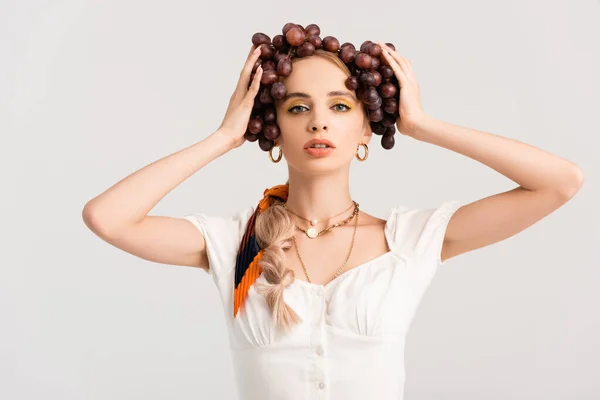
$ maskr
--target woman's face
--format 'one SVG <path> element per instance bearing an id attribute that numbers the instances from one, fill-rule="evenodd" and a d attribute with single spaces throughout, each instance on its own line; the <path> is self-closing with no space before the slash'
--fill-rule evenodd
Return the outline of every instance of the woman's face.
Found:
<path id="1" fill-rule="evenodd" d="M 372 135 L 370 125 L 363 108 L 354 91 L 348 90 L 345 85 L 347 75 L 330 60 L 316 56 L 294 60 L 292 73 L 281 81 L 286 87 L 288 95 L 284 99 L 276 101 L 277 122 L 281 133 L 275 144 L 279 144 L 289 166 L 297 170 L 309 173 L 325 172 L 338 169 L 349 164 L 356 153 L 359 143 L 368 143 Z M 328 155 L 318 156 L 307 153 L 305 149 L 307 141 L 316 138 L 329 140 L 335 147 Z"/>

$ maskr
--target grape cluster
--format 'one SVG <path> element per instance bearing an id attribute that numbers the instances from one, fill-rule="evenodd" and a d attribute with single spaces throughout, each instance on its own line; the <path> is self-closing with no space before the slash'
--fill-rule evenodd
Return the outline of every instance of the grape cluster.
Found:
<path id="1" fill-rule="evenodd" d="M 358 98 L 367 106 L 370 125 L 374 133 L 381 136 L 381 144 L 384 149 L 391 149 L 394 145 L 395 124 L 399 116 L 399 95 L 400 89 L 398 81 L 387 61 L 383 56 L 381 46 L 369 40 L 362 43 L 358 51 L 352 43 L 346 42 L 341 45 L 338 39 L 332 36 L 321 37 L 319 25 L 311 24 L 305 27 L 291 22 L 284 24 L 281 34 L 275 35 L 272 39 L 266 34 L 259 32 L 252 35 L 252 43 L 261 49 L 259 57 L 252 69 L 252 79 L 258 66 L 262 65 L 263 72 L 260 88 L 255 100 L 244 138 L 251 142 L 257 141 L 262 150 L 269 151 L 280 134 L 280 130 L 277 124 L 274 102 L 286 96 L 287 90 L 279 78 L 289 76 L 292 71 L 292 57 L 311 57 L 318 48 L 336 54 L 348 68 L 351 74 L 345 81 L 345 86 L 350 90 L 354 90 Z M 390 47 L 395 50 L 393 43 L 385 43 Z"/>

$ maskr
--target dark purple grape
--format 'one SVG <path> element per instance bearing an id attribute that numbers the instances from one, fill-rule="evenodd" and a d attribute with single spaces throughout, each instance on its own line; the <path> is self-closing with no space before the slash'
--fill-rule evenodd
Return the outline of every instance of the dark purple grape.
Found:
<path id="1" fill-rule="evenodd" d="M 276 65 L 274 61 L 270 59 L 262 61 L 262 65 L 263 71 L 266 70 L 274 70 L 276 69 Z"/>
<path id="2" fill-rule="evenodd" d="M 264 107 L 264 104 L 260 102 L 260 96 L 255 96 L 254 100 L 253 109 L 259 109 L 259 110 Z"/>
<path id="3" fill-rule="evenodd" d="M 262 113 L 262 117 L 264 122 L 267 123 L 271 123 L 275 122 L 276 118 L 276 112 L 274 108 L 272 107 L 266 107 Z"/>
<path id="4" fill-rule="evenodd" d="M 367 52 L 369 45 L 374 42 L 369 40 L 365 40 L 361 45 L 359 50 L 362 52 Z"/>
<path id="5" fill-rule="evenodd" d="M 256 134 L 254 134 L 248 131 L 246 131 L 244 135 L 244 137 L 247 141 L 252 142 L 254 142 L 258 140 L 258 135 Z"/>
<path id="6" fill-rule="evenodd" d="M 384 43 L 393 50 L 396 50 L 395 46 L 391 43 Z"/>
<path id="7" fill-rule="evenodd" d="M 372 73 L 370 72 L 365 72 L 361 74 L 359 80 L 361 84 L 365 87 L 374 85 L 374 79 L 375 79 Z"/>
<path id="8" fill-rule="evenodd" d="M 364 102 L 364 92 L 365 92 L 364 88 L 359 86 L 356 90 L 356 93 L 359 99 L 360 100 Z"/>
<path id="9" fill-rule="evenodd" d="M 378 71 L 374 70 L 373 71 L 369 71 L 373 74 L 374 78 L 374 81 L 373 86 L 378 87 L 381 83 L 382 79 L 381 75 Z"/>
<path id="10" fill-rule="evenodd" d="M 322 46 L 322 39 L 317 35 L 312 35 L 307 39 L 315 48 L 316 49 L 320 49 Z"/>
<path id="11" fill-rule="evenodd" d="M 358 87 L 359 86 L 358 79 L 357 77 L 352 75 L 347 78 L 345 82 L 345 86 L 350 90 L 356 90 Z"/>
<path id="12" fill-rule="evenodd" d="M 256 33 L 252 36 L 252 43 L 256 46 L 260 46 L 258 45 L 265 44 L 269 45 L 271 44 L 271 40 L 269 36 L 263 33 L 260 32 Z"/>
<path id="13" fill-rule="evenodd" d="M 261 83 L 264 85 L 271 85 L 276 82 L 278 81 L 278 76 L 277 71 L 273 70 L 264 70 L 262 75 L 261 78 Z"/>
<path id="14" fill-rule="evenodd" d="M 376 58 L 380 57 L 382 53 L 382 49 L 380 45 L 376 43 L 372 43 L 369 48 L 367 52 L 369 55 L 375 58 Z"/>
<path id="15" fill-rule="evenodd" d="M 393 148 L 395 143 L 394 135 L 383 135 L 381 139 L 381 144 L 384 149 L 389 150 Z"/>
<path id="16" fill-rule="evenodd" d="M 395 134 L 396 130 L 395 125 L 391 125 L 386 128 L 386 132 L 383 134 L 387 135 L 391 135 Z"/>
<path id="17" fill-rule="evenodd" d="M 382 107 L 384 111 L 390 114 L 393 114 L 398 112 L 399 105 L 397 100 L 394 98 L 385 98 L 383 102 Z"/>
<path id="18" fill-rule="evenodd" d="M 299 46 L 296 50 L 296 55 L 299 57 L 306 57 L 311 56 L 314 54 L 315 50 L 315 46 L 310 42 L 305 42 Z"/>
<path id="19" fill-rule="evenodd" d="M 376 57 L 372 57 L 371 60 L 371 69 L 376 69 L 381 65 L 380 60 L 380 59 Z"/>
<path id="20" fill-rule="evenodd" d="M 273 60 L 275 63 L 277 65 L 281 59 L 288 56 L 286 51 L 279 51 L 279 50 L 274 53 Z"/>
<path id="21" fill-rule="evenodd" d="M 270 94 L 273 98 L 279 100 L 283 99 L 286 95 L 287 94 L 287 90 L 285 86 L 282 82 L 274 82 L 271 87 Z"/>
<path id="22" fill-rule="evenodd" d="M 367 105 L 371 105 L 376 103 L 380 97 L 377 91 L 374 87 L 370 86 L 365 89 L 364 93 L 363 100 Z"/>
<path id="23" fill-rule="evenodd" d="M 297 27 L 297 24 L 289 22 L 284 25 L 282 29 L 282 34 L 285 36 L 289 30 L 290 29 L 294 27 Z"/>
<path id="24" fill-rule="evenodd" d="M 383 83 L 378 87 L 378 91 L 383 98 L 392 98 L 396 93 L 396 86 L 392 83 Z"/>
<path id="25" fill-rule="evenodd" d="M 283 56 L 279 61 L 277 65 L 277 73 L 279 76 L 286 77 L 290 75 L 292 71 L 292 62 L 290 57 L 286 56 Z"/>
<path id="26" fill-rule="evenodd" d="M 278 137 L 279 137 L 280 131 L 278 125 L 274 123 L 268 123 L 270 124 L 266 124 L 263 128 L 263 133 L 265 137 L 265 138 L 269 139 L 274 140 Z"/>
<path id="27" fill-rule="evenodd" d="M 261 103 L 267 105 L 272 104 L 274 99 L 273 98 L 270 94 L 270 86 L 265 86 L 260 90 L 259 95 L 259 99 Z"/>
<path id="28" fill-rule="evenodd" d="M 384 116 L 384 113 L 382 109 L 381 108 L 377 108 L 377 109 L 369 111 L 369 120 L 373 122 L 378 122 L 382 120 Z"/>
<path id="29" fill-rule="evenodd" d="M 300 46 L 305 40 L 305 35 L 301 28 L 297 26 L 293 26 L 295 27 L 290 28 L 285 35 L 287 42 L 292 46 Z"/>
<path id="30" fill-rule="evenodd" d="M 382 104 L 383 101 L 381 97 L 378 97 L 378 98 L 375 103 L 368 105 L 368 109 L 371 110 L 375 110 L 381 108 Z"/>
<path id="31" fill-rule="evenodd" d="M 254 134 L 258 134 L 263 128 L 263 124 L 260 118 L 255 118 L 250 119 L 247 126 L 248 131 L 249 131 Z"/>
<path id="32" fill-rule="evenodd" d="M 321 32 L 320 27 L 316 24 L 309 24 L 305 29 L 307 36 L 307 37 L 314 36 L 319 36 Z"/>
<path id="33" fill-rule="evenodd" d="M 389 113 L 385 112 L 384 115 L 383 119 L 380 121 L 386 128 L 394 124 L 396 120 L 396 117 L 393 115 Z"/>
<path id="34" fill-rule="evenodd" d="M 287 47 L 287 42 L 286 44 L 285 36 L 278 34 L 279 35 L 275 35 L 272 40 L 272 43 L 276 50 L 281 50 Z"/>
<path id="35" fill-rule="evenodd" d="M 378 70 L 384 79 L 387 78 L 394 76 L 394 72 L 392 68 L 390 66 L 386 65 L 380 65 L 380 66 L 378 69 Z"/>
<path id="36" fill-rule="evenodd" d="M 339 50 L 340 44 L 337 38 L 336 38 L 332 36 L 326 36 L 326 37 L 322 39 L 322 45 L 324 50 L 331 52 L 336 52 Z"/>
<path id="37" fill-rule="evenodd" d="M 359 68 L 364 69 L 369 69 L 371 65 L 371 56 L 365 53 L 361 52 L 357 52 L 355 58 L 355 63 Z"/>
<path id="38" fill-rule="evenodd" d="M 356 53 L 355 49 L 350 46 L 346 46 L 341 48 L 339 55 L 339 56 L 345 64 L 350 63 L 355 60 Z"/>
<path id="39" fill-rule="evenodd" d="M 381 124 L 381 122 L 371 122 L 371 128 L 373 132 L 374 133 L 378 135 L 383 135 L 386 131 L 387 127 Z"/>
<path id="40" fill-rule="evenodd" d="M 269 139 L 265 137 L 261 134 L 258 138 L 259 146 L 263 151 L 269 151 L 274 145 L 274 141 Z"/>
<path id="41" fill-rule="evenodd" d="M 274 54 L 274 50 L 272 49 L 270 45 L 264 44 L 262 44 L 260 45 L 261 53 L 259 57 L 262 59 L 268 59 L 272 58 Z"/>

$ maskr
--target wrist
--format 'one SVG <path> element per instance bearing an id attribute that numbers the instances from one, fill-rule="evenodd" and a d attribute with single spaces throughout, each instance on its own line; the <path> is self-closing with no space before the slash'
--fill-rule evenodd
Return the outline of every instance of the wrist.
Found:
<path id="1" fill-rule="evenodd" d="M 230 134 L 223 128 L 219 128 L 214 132 L 210 135 L 213 139 L 218 147 L 222 149 L 225 152 L 231 150 L 237 147 L 234 141 L 234 137 Z"/>
<path id="2" fill-rule="evenodd" d="M 220 128 L 206 138 L 206 139 L 211 141 L 212 145 L 219 149 L 221 154 L 227 153 L 228 151 L 233 150 L 236 146 L 234 145 L 232 136 L 228 135 L 225 131 Z"/>
<path id="3" fill-rule="evenodd" d="M 431 117 L 427 114 L 423 114 L 415 124 L 410 136 L 420 141 L 426 134 L 430 128 L 431 124 L 435 122 L 435 118 Z"/>

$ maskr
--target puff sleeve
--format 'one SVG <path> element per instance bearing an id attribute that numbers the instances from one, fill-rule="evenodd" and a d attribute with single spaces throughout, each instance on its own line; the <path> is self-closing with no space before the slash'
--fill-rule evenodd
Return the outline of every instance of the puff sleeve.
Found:
<path id="1" fill-rule="evenodd" d="M 232 286 L 233 280 L 228 279 L 235 268 L 236 256 L 248 221 L 254 211 L 254 206 L 250 206 L 239 210 L 230 215 L 226 216 L 209 215 L 205 213 L 184 214 L 183 218 L 191 222 L 202 234 L 206 243 L 206 250 L 209 263 L 208 272 L 221 289 L 227 285 Z"/>
<path id="2" fill-rule="evenodd" d="M 445 264 L 441 259 L 441 252 L 444 238 L 449 221 L 456 211 L 462 206 L 462 202 L 455 200 L 446 201 L 434 208 L 413 208 L 402 206 L 392 209 L 389 217 L 392 224 L 393 251 L 400 256 L 424 262 L 435 267 Z"/>

